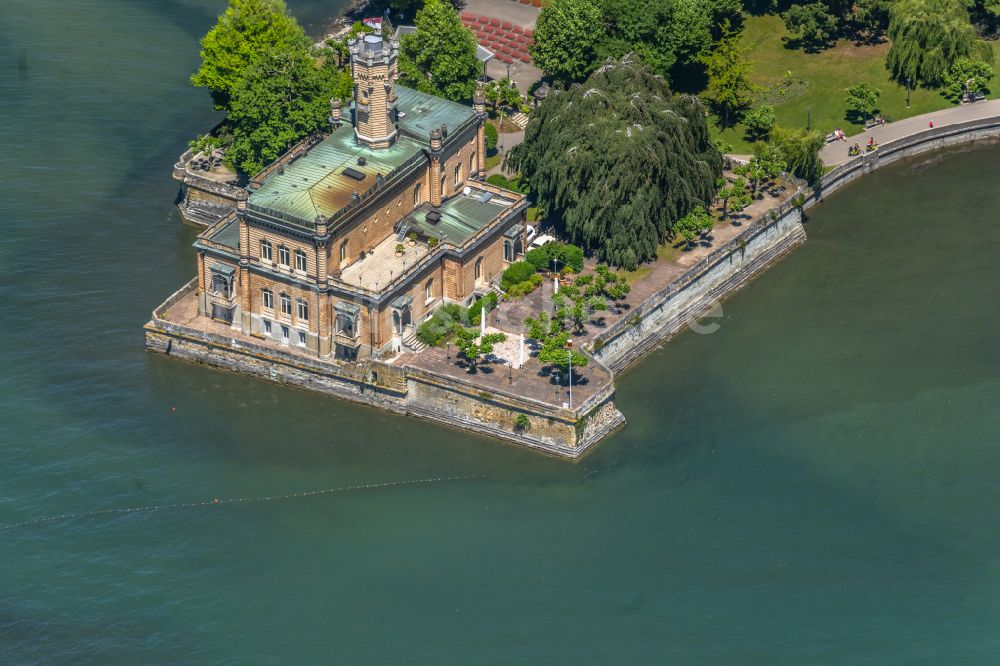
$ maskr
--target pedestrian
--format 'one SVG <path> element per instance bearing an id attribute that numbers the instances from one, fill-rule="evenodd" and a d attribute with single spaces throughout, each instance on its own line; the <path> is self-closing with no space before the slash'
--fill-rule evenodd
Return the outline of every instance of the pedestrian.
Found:
<path id="1" fill-rule="evenodd" d="M 934 125 L 933 121 L 930 121 L 929 124 L 929 128 L 933 128 L 934 126 Z"/>

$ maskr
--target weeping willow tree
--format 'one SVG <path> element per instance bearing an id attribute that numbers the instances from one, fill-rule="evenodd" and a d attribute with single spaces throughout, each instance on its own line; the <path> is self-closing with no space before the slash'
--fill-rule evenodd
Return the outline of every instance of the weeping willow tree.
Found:
<path id="1" fill-rule="evenodd" d="M 909 81 L 932 87 L 940 86 L 950 65 L 960 57 L 970 57 L 990 62 L 992 58 L 991 50 L 977 35 L 963 0 L 900 0 L 892 7 L 888 35 L 892 42 L 887 58 L 886 64 L 895 79 L 901 82 Z"/>
<path id="2" fill-rule="evenodd" d="M 710 204 L 722 166 L 721 156 L 709 138 L 704 109 L 695 97 L 675 97 L 663 80 L 628 54 L 620 60 L 609 59 L 582 84 L 550 94 L 529 122 L 523 143 L 515 147 L 507 157 L 507 166 L 521 171 L 535 193 L 540 207 L 564 236 L 606 262 L 633 270 L 639 262 L 655 259 L 658 246 L 673 236 L 676 222 L 694 208 Z"/>

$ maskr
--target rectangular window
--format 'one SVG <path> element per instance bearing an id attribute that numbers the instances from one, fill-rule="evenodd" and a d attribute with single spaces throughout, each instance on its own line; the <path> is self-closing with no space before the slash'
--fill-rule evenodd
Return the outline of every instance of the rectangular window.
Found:
<path id="1" fill-rule="evenodd" d="M 302 321 L 308 321 L 309 317 L 309 311 L 308 304 L 305 300 L 299 299 L 297 302 L 297 307 L 298 319 Z"/>
<path id="2" fill-rule="evenodd" d="M 291 316 L 291 299 L 288 295 L 283 293 L 280 296 L 281 314 Z"/>
<path id="3" fill-rule="evenodd" d="M 269 310 L 273 310 L 273 293 L 270 289 L 264 288 L 262 291 L 262 305 L 264 309 Z"/>
<path id="4" fill-rule="evenodd" d="M 270 321 L 265 319 L 264 321 L 263 319 L 263 328 L 264 332 L 268 335 L 271 335 L 272 331 L 272 326 Z"/>
<path id="5" fill-rule="evenodd" d="M 296 250 L 295 255 L 296 269 L 304 272 L 307 270 L 306 255 L 302 250 Z"/>
<path id="6" fill-rule="evenodd" d="M 298 331 L 298 344 L 303 347 L 306 346 L 306 333 L 302 331 Z"/>
<path id="7" fill-rule="evenodd" d="M 283 266 L 290 266 L 290 256 L 289 249 L 284 246 L 279 246 L 278 252 L 279 254 L 279 264 Z"/>
<path id="8" fill-rule="evenodd" d="M 288 326 L 282 324 L 281 329 L 281 342 L 288 345 L 289 341 L 290 330 Z"/>
<path id="9" fill-rule="evenodd" d="M 272 246 L 270 242 L 266 240 L 260 240 L 260 255 L 262 260 L 272 261 Z"/>

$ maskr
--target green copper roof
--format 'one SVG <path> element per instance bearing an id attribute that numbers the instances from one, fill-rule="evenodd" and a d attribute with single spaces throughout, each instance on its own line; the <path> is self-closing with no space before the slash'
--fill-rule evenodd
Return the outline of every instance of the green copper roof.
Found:
<path id="1" fill-rule="evenodd" d="M 484 227 L 501 214 L 509 210 L 514 201 L 503 197 L 493 196 L 488 202 L 481 201 L 482 190 L 473 189 L 470 195 L 459 194 L 443 201 L 441 206 L 437 209 L 440 214 L 440 220 L 435 223 L 428 220 L 427 215 L 433 210 L 427 203 L 414 211 L 407 219 L 408 228 L 416 229 L 419 233 L 458 245 L 462 244 L 478 231 Z"/>
<path id="2" fill-rule="evenodd" d="M 239 247 L 239 222 L 234 218 L 226 224 L 209 238 L 210 241 L 229 247 L 238 253 Z"/>
<path id="3" fill-rule="evenodd" d="M 451 130 L 456 130 L 466 123 L 475 121 L 477 115 L 470 107 L 397 85 L 400 137 L 389 148 L 375 149 L 356 144 L 353 126 L 342 126 L 299 158 L 284 167 L 283 173 L 275 172 L 248 199 L 248 208 L 303 226 L 313 227 L 317 216 L 329 218 L 351 203 L 356 192 L 359 197 L 376 185 L 376 178 L 379 173 L 387 180 L 395 170 L 415 162 L 427 163 L 424 151 L 428 143 L 430 130 L 445 124 Z M 359 158 L 363 158 L 364 164 L 359 164 Z"/>
<path id="4" fill-rule="evenodd" d="M 312 227 L 317 216 L 331 217 L 352 201 L 353 192 L 361 195 L 376 185 L 378 173 L 385 177 L 412 158 L 427 161 L 420 142 L 404 137 L 399 138 L 391 147 L 376 150 L 355 143 L 353 127 L 342 126 L 300 158 L 286 166 L 283 173 L 275 172 L 248 200 L 249 209 L 271 214 L 278 212 L 280 217 L 289 216 L 300 224 Z M 363 179 L 352 178 L 352 172 Z M 363 158 L 364 164 L 359 164 L 359 158 Z"/>
<path id="5" fill-rule="evenodd" d="M 444 123 L 452 132 L 476 117 L 474 110 L 470 107 L 442 98 L 397 85 L 395 89 L 398 99 L 397 107 L 400 113 L 399 125 L 402 132 L 406 135 L 424 142 L 428 141 L 430 129 L 439 128 Z"/>

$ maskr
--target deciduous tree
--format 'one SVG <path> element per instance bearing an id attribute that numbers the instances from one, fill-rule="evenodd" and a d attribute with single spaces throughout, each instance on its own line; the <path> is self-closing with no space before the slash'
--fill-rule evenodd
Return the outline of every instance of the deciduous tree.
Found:
<path id="1" fill-rule="evenodd" d="M 533 42 L 529 49 L 534 64 L 540 68 L 547 77 L 566 83 L 582 79 L 593 69 L 599 44 L 603 36 L 602 17 L 600 10 L 591 0 L 555 0 L 542 9 L 536 20 Z"/>
<path id="2" fill-rule="evenodd" d="M 852 121 L 863 122 L 877 110 L 878 101 L 881 91 L 865 82 L 861 82 L 845 90 L 846 96 L 845 100 L 848 111 L 848 119 Z"/>
<path id="3" fill-rule="evenodd" d="M 191 78 L 193 85 L 210 89 L 217 109 L 229 109 L 231 97 L 236 87 L 250 69 L 260 64 L 269 53 L 305 53 L 309 45 L 308 37 L 292 16 L 288 14 L 284 0 L 230 0 L 229 5 L 216 24 L 201 40 L 201 65 Z"/>
<path id="4" fill-rule="evenodd" d="M 676 232 L 684 242 L 686 248 L 691 248 L 696 239 L 709 231 L 713 228 L 713 220 L 705 208 L 701 207 L 697 207 L 679 220 L 676 226 Z"/>
<path id="5" fill-rule="evenodd" d="M 962 0 L 900 0 L 892 7 L 888 33 L 892 43 L 885 63 L 894 78 L 901 82 L 910 81 L 933 87 L 940 85 L 951 64 L 961 57 L 972 57 L 992 63 L 992 51 L 978 37 Z"/>
<path id="6" fill-rule="evenodd" d="M 800 46 L 807 52 L 816 52 L 828 47 L 832 44 L 838 31 L 839 23 L 838 18 L 829 12 L 828 7 L 819 1 L 803 5 L 794 4 L 781 15 L 786 27 L 793 37 L 792 41 L 795 45 Z"/>
<path id="7" fill-rule="evenodd" d="M 540 107 L 526 129 L 524 142 L 514 148 L 507 158 L 508 166 L 523 172 L 547 217 L 568 240 L 612 264 L 634 269 L 640 261 L 655 259 L 658 246 L 668 238 L 675 222 L 695 206 L 708 204 L 713 197 L 715 180 L 721 173 L 721 157 L 710 140 L 703 110 L 696 98 L 674 96 L 664 81 L 640 63 L 628 58 L 603 64 L 583 85 L 564 91 L 557 86 Z"/>
<path id="8" fill-rule="evenodd" d="M 457 101 L 467 100 L 472 97 L 475 81 L 481 74 L 482 68 L 476 54 L 476 41 L 474 35 L 462 24 L 454 7 L 444 0 L 426 0 L 423 8 L 416 13 L 415 32 L 403 36 L 401 40 L 399 62 L 399 83 L 426 93 Z"/>
<path id="9" fill-rule="evenodd" d="M 805 180 L 811 184 L 815 184 L 823 174 L 823 165 L 818 153 L 824 144 L 823 134 L 807 130 L 791 130 L 778 127 L 772 129 L 771 144 L 779 150 L 783 160 L 787 163 L 787 169 L 796 176 Z"/>
<path id="10" fill-rule="evenodd" d="M 506 340 L 506 335 L 502 333 L 488 333 L 480 336 L 480 330 L 473 328 L 466 328 L 457 322 L 454 327 L 456 347 L 469 364 L 469 373 L 475 373 L 478 369 L 478 365 L 482 357 L 492 353 L 496 344 Z"/>
<path id="11" fill-rule="evenodd" d="M 987 90 L 988 85 L 994 74 L 992 67 L 987 63 L 967 58 L 960 58 L 952 64 L 944 78 L 944 87 L 941 93 L 954 102 L 959 102 L 965 93 L 973 93 Z"/>

